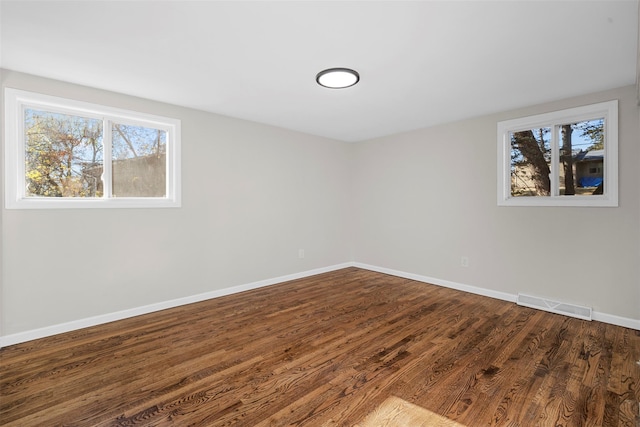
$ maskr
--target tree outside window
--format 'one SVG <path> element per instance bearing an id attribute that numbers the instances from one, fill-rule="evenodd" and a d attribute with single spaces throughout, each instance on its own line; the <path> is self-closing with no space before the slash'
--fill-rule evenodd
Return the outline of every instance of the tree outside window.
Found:
<path id="1" fill-rule="evenodd" d="M 498 179 L 498 204 L 504 206 L 617 206 L 617 100 L 505 121 L 498 123 L 499 162 Z"/>
<path id="2" fill-rule="evenodd" d="M 7 208 L 134 207 L 180 207 L 180 178 L 179 174 L 180 146 L 180 124 L 178 120 L 12 89 L 5 89 L 7 134 L 5 139 L 6 203 Z"/>

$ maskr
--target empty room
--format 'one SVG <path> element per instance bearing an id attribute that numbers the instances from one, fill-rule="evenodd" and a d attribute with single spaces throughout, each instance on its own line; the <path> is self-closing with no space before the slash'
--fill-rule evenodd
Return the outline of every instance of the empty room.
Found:
<path id="1" fill-rule="evenodd" d="M 0 199 L 0 426 L 53 426 L 511 426 L 640 426 L 640 72 L 637 0 L 304 1 L 0 0 Z"/>

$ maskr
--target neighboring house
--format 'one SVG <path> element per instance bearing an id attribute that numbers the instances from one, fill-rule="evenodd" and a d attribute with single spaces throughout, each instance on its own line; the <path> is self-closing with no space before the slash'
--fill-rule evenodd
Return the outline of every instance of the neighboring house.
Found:
<path id="1" fill-rule="evenodd" d="M 112 165 L 113 171 L 113 195 L 116 197 L 166 197 L 166 157 L 164 153 L 159 154 L 155 154 L 133 158 L 117 160 L 113 161 Z M 94 194 L 101 195 L 103 191 L 102 175 L 103 171 L 102 165 L 84 167 L 82 173 L 84 179 L 90 187 L 94 187 Z"/>
<path id="2" fill-rule="evenodd" d="M 598 187 L 603 181 L 604 159 L 604 149 L 599 150 L 581 151 L 574 156 L 574 169 L 577 185 L 580 187 Z"/>
<path id="3" fill-rule="evenodd" d="M 604 150 L 579 151 L 573 155 L 573 168 L 576 186 L 580 188 L 590 189 L 584 194 L 599 194 L 597 193 L 592 193 L 591 189 L 599 187 L 603 183 L 604 157 Z M 534 169 L 529 163 L 523 163 L 514 166 L 511 176 L 511 187 L 513 196 L 531 196 L 536 195 L 534 177 Z M 564 188 L 563 184 L 564 180 L 564 171 L 561 167 L 558 173 L 561 185 L 561 195 Z"/>

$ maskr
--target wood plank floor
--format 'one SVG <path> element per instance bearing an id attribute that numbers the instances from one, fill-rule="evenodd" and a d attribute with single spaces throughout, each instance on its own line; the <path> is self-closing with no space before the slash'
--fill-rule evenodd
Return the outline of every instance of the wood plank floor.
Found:
<path id="1" fill-rule="evenodd" d="M 640 372 L 640 332 L 598 322 L 589 322 L 522 307 L 510 303 L 355 268 L 350 268 L 4 348 L 0 352 L 0 426 L 355 426 L 389 397 L 394 396 L 467 426 L 639 426 Z"/>

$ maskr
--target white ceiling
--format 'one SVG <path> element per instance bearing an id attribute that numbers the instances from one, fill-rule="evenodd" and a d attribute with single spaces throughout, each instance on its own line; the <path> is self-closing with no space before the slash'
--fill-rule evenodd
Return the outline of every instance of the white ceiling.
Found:
<path id="1" fill-rule="evenodd" d="M 253 1 L 27 1 L 2 0 L 0 66 L 10 69 L 255 121 L 345 141 L 357 141 L 634 83 L 636 77 L 638 0 L 574 1 Z M 316 73 L 328 67 L 352 67 L 361 74 L 361 83 L 348 89 L 330 90 L 315 84 Z"/>

